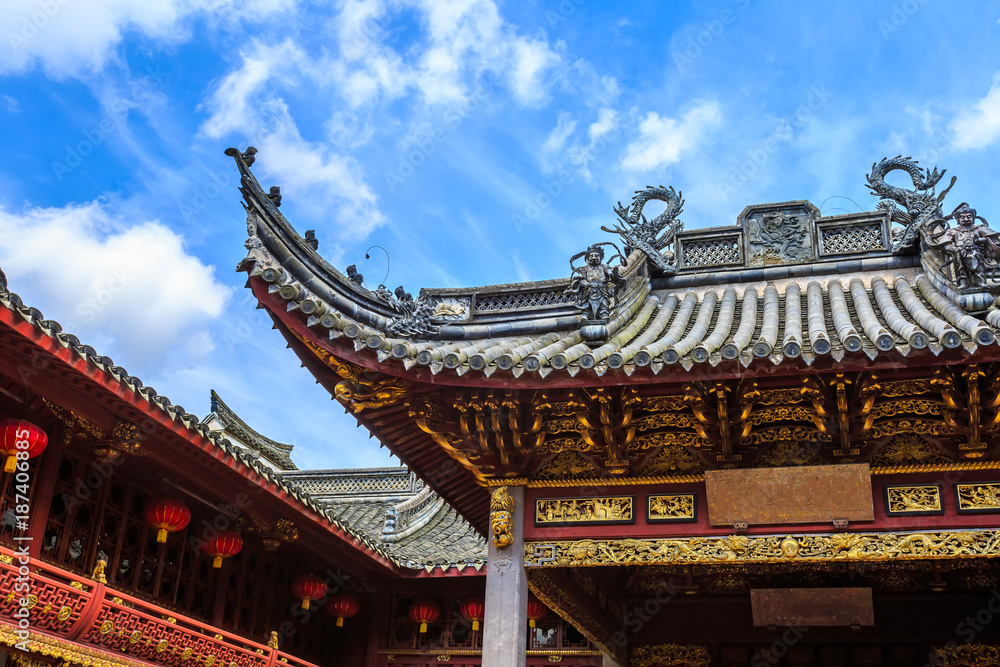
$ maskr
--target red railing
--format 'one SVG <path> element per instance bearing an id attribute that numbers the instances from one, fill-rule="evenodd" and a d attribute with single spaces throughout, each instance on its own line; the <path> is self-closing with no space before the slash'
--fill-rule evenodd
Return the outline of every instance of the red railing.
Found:
<path id="1" fill-rule="evenodd" d="M 19 619 L 15 614 L 22 607 L 21 599 L 27 597 L 28 603 L 30 632 L 44 634 L 168 667 L 278 667 L 278 663 L 299 667 L 318 667 L 313 664 L 232 633 L 168 611 L 146 601 L 109 588 L 103 584 L 85 579 L 37 559 L 28 559 L 29 580 L 27 590 L 18 587 L 20 557 L 9 549 L 0 546 L 0 621 L 17 626 Z"/>

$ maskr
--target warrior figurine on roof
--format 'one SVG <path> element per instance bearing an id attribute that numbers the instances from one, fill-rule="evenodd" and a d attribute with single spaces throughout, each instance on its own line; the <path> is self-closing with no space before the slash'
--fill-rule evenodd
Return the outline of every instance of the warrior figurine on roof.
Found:
<path id="1" fill-rule="evenodd" d="M 603 262 L 605 256 L 604 245 L 610 245 L 616 249 L 616 257 L 623 260 L 621 253 L 613 243 L 606 242 L 593 244 L 585 251 L 576 254 L 570 260 L 572 275 L 569 287 L 565 290 L 567 294 L 576 295 L 578 308 L 585 312 L 588 320 L 606 320 L 615 306 L 617 291 L 627 282 L 620 274 L 620 266 L 613 267 Z M 587 262 L 582 266 L 574 266 L 573 262 L 584 256 Z"/>
<path id="2" fill-rule="evenodd" d="M 986 220 L 977 215 L 977 211 L 963 202 L 953 213 L 928 225 L 925 236 L 927 248 L 944 256 L 943 267 L 949 267 L 953 278 L 960 289 L 970 287 L 983 287 L 987 278 L 994 279 L 1000 265 L 1000 233 L 990 229 Z M 955 219 L 957 226 L 949 228 L 946 221 Z M 981 223 L 975 224 L 978 219 Z"/>

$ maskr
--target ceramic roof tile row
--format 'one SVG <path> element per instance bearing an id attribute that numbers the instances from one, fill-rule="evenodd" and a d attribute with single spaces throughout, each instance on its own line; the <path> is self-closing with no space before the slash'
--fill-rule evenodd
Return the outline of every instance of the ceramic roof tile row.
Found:
<path id="1" fill-rule="evenodd" d="M 746 286 L 741 296 L 734 285 L 652 293 L 611 322 L 608 341 L 591 348 L 580 329 L 527 336 L 470 341 L 419 342 L 392 338 L 352 323 L 343 315 L 334 322 L 311 322 L 330 329 L 329 338 L 352 337 L 356 349 L 378 351 L 379 362 L 394 357 L 408 369 L 420 364 L 435 373 L 450 369 L 461 375 L 473 369 L 489 375 L 500 369 L 519 376 L 525 372 L 546 376 L 553 371 L 565 371 L 574 376 L 582 369 L 594 369 L 598 374 L 623 367 L 627 373 L 648 365 L 657 373 L 664 365 L 679 364 L 687 370 L 697 364 L 739 359 L 745 366 L 764 357 L 777 364 L 786 358 L 802 358 L 809 364 L 819 355 L 830 354 L 839 361 L 846 353 L 865 352 L 870 358 L 894 350 L 906 355 L 913 349 L 928 348 L 937 355 L 942 349 L 963 346 L 971 353 L 978 346 L 996 342 L 995 328 L 1000 324 L 1000 312 L 991 308 L 984 321 L 965 313 L 920 273 L 900 273 L 888 279 L 875 275 L 867 285 L 860 277 L 836 278 L 780 285 Z"/>

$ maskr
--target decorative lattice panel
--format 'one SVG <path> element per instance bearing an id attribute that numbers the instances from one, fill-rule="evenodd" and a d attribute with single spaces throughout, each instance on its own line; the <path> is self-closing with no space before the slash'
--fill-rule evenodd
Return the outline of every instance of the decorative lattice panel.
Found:
<path id="1" fill-rule="evenodd" d="M 870 223 L 856 226 L 823 229 L 821 233 L 821 239 L 823 254 L 831 255 L 856 253 L 872 251 L 886 250 L 883 240 L 881 223 Z"/>
<path id="2" fill-rule="evenodd" d="M 574 302 L 574 295 L 567 295 L 561 290 L 542 291 L 477 297 L 476 304 L 476 312 L 488 312 L 542 306 L 549 306 L 566 304 Z"/>
<path id="3" fill-rule="evenodd" d="M 22 596 L 28 600 L 29 619 L 32 629 L 41 629 L 57 635 L 65 636 L 78 620 L 90 598 L 89 594 L 67 585 L 44 579 L 36 575 L 30 577 L 28 590 L 19 591 L 16 588 L 18 574 L 15 563 L 9 563 L 0 574 L 0 617 L 16 625 L 14 612 L 20 609 Z"/>
<path id="4" fill-rule="evenodd" d="M 706 240 L 693 240 L 683 242 L 683 253 L 682 264 L 685 268 L 714 266 L 736 264 L 741 261 L 738 237 L 733 236 Z"/>
<path id="5" fill-rule="evenodd" d="M 85 642 L 99 645 L 117 652 L 125 653 L 155 663 L 172 667 L 195 664 L 224 667 L 264 667 L 268 661 L 266 656 L 224 642 L 212 636 L 178 624 L 151 619 L 146 615 L 118 605 L 109 605 L 101 613 L 85 638 Z"/>

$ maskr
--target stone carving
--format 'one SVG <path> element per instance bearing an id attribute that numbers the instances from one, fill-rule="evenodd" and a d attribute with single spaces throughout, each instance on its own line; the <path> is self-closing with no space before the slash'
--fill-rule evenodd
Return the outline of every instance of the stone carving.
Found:
<path id="1" fill-rule="evenodd" d="M 513 517 L 512 513 L 515 503 L 513 499 L 509 494 L 506 486 L 500 486 L 493 490 L 490 503 L 491 510 L 490 523 L 493 543 L 499 550 L 510 546 L 514 542 L 513 529 Z"/>
<path id="2" fill-rule="evenodd" d="M 812 228 L 812 220 L 786 211 L 764 212 L 763 214 L 748 219 L 748 238 L 750 245 L 750 264 L 754 266 L 804 261 L 811 259 L 813 255 L 811 246 Z"/>
<path id="3" fill-rule="evenodd" d="M 949 215 L 941 219 L 930 221 L 923 230 L 926 250 L 937 255 L 938 264 L 947 277 L 960 289 L 985 287 L 988 279 L 995 280 L 1000 266 L 1000 233 L 991 229 L 986 220 L 977 215 L 977 211 L 964 202 Z M 953 228 L 948 225 L 949 219 L 957 223 Z"/>
<path id="4" fill-rule="evenodd" d="M 280 207 L 282 199 L 279 186 L 272 186 L 267 196 L 273 203 L 275 207 Z"/>
<path id="5" fill-rule="evenodd" d="M 385 326 L 385 332 L 392 336 L 403 337 L 425 337 L 437 334 L 439 329 L 430 322 L 435 309 L 435 305 L 421 295 L 416 301 L 402 286 L 398 286 L 393 294 L 383 285 L 379 285 L 375 292 L 375 296 L 380 300 L 389 305 L 398 313 L 398 317 Z"/>
<path id="6" fill-rule="evenodd" d="M 637 190 L 630 206 L 626 207 L 620 201 L 614 209 L 621 222 L 615 224 L 614 228 L 601 227 L 604 231 L 618 234 L 625 244 L 625 256 L 629 255 L 633 249 L 640 249 L 653 264 L 666 274 L 676 273 L 676 259 L 673 249 L 665 250 L 673 245 L 677 233 L 683 229 L 683 223 L 675 218 L 682 212 L 684 202 L 681 193 L 676 192 L 673 187 L 660 186 L 649 186 L 644 190 Z M 668 205 L 663 212 L 650 221 L 643 215 L 643 207 L 651 200 L 664 201 Z"/>
<path id="7" fill-rule="evenodd" d="M 888 211 L 891 222 L 902 225 L 902 234 L 893 230 L 892 239 L 892 250 L 897 253 L 912 245 L 917 238 L 920 229 L 924 224 L 942 217 L 941 205 L 945 197 L 956 181 L 954 176 L 946 189 L 939 194 L 935 193 L 935 187 L 945 174 L 944 170 L 939 172 L 937 168 L 924 170 L 920 168 L 918 162 L 908 157 L 897 156 L 893 158 L 883 158 L 880 162 L 873 164 L 872 171 L 866 178 L 869 187 L 874 195 L 881 198 L 877 206 L 878 209 Z M 885 182 L 886 175 L 895 170 L 905 171 L 910 177 L 915 188 L 908 190 L 890 185 Z"/>
<path id="8" fill-rule="evenodd" d="M 577 296 L 576 306 L 585 313 L 588 320 L 601 321 L 609 319 L 612 310 L 617 304 L 617 294 L 627 281 L 620 274 L 620 266 L 613 267 L 603 262 L 605 255 L 603 245 L 614 245 L 609 243 L 592 244 L 586 251 L 575 254 L 570 260 L 572 272 L 571 283 L 564 293 Z M 582 266 L 574 266 L 573 261 L 585 256 L 586 264 Z M 615 256 L 621 260 L 621 252 Z"/>
<path id="9" fill-rule="evenodd" d="M 347 275 L 350 281 L 355 284 L 360 286 L 364 283 L 364 278 L 363 274 L 359 273 L 356 266 L 352 264 L 353 265 L 348 266 L 346 270 Z"/>
<path id="10" fill-rule="evenodd" d="M 315 251 L 318 251 L 319 242 L 316 236 L 315 230 L 306 230 L 304 239 L 306 244 Z"/>

